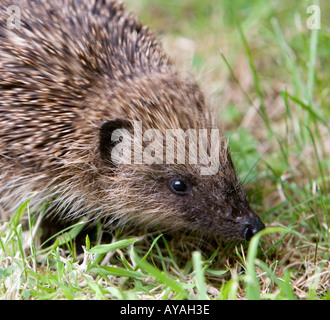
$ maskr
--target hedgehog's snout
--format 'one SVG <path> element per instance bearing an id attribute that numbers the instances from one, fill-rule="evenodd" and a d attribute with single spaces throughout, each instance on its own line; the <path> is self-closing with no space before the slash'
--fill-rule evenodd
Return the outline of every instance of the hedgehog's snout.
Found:
<path id="1" fill-rule="evenodd" d="M 253 237 L 256 233 L 265 228 L 265 226 L 264 224 L 259 217 L 255 214 L 249 221 L 245 223 L 242 232 L 242 238 L 248 241 Z"/>

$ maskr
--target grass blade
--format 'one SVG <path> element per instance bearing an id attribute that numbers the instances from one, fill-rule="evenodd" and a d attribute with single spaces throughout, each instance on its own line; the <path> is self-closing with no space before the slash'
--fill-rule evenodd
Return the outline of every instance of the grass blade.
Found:
<path id="1" fill-rule="evenodd" d="M 138 241 L 139 241 L 139 238 L 130 238 L 132 239 L 128 239 L 120 240 L 110 244 L 98 245 L 94 247 L 89 250 L 89 253 L 96 254 L 103 254 L 120 249 L 125 248 L 133 244 Z"/>
<path id="2" fill-rule="evenodd" d="M 203 263 L 200 252 L 196 251 L 197 252 L 193 252 L 193 265 L 196 277 L 197 296 L 199 300 L 206 300 L 208 299 L 206 291 L 206 286 L 203 268 L 202 267 Z"/>

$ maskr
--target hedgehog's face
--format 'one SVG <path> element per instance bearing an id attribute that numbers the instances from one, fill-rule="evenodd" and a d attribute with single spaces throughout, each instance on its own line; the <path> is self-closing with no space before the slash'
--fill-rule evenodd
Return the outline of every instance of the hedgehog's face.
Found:
<path id="1" fill-rule="evenodd" d="M 199 231 L 203 233 L 212 234 L 229 238 L 239 238 L 249 240 L 255 233 L 264 228 L 264 225 L 250 207 L 238 180 L 231 158 L 226 146 L 220 148 L 221 158 L 217 172 L 209 175 L 201 175 L 201 164 L 149 164 L 145 163 L 139 164 L 129 163 L 115 164 L 116 160 L 113 156 L 115 150 L 114 146 L 118 147 L 120 141 L 121 147 L 125 146 L 125 139 L 117 140 L 117 144 L 112 142 L 114 129 L 126 130 L 128 136 L 132 137 L 130 124 L 122 120 L 115 119 L 105 122 L 102 126 L 100 134 L 100 147 L 101 155 L 113 169 L 119 181 L 124 182 L 120 187 L 123 193 L 108 191 L 118 195 L 120 203 L 121 213 L 124 217 L 137 223 L 173 230 L 178 228 Z M 129 151 L 129 161 L 134 156 Z"/>
<path id="2" fill-rule="evenodd" d="M 173 230 L 177 229 L 198 231 L 203 234 L 213 235 L 225 238 L 238 238 L 248 240 L 256 233 L 265 227 L 256 213 L 250 207 L 241 186 L 234 180 L 222 175 L 202 176 L 197 173 L 187 172 L 185 167 L 182 171 L 179 166 L 156 166 L 143 166 L 133 172 L 138 181 L 132 183 L 132 188 L 136 193 L 136 201 L 142 208 L 140 213 L 145 222 L 167 229 Z"/>
<path id="3" fill-rule="evenodd" d="M 213 234 L 229 238 L 239 238 L 248 240 L 256 233 L 265 227 L 259 218 L 251 209 L 245 195 L 237 181 L 233 180 L 221 175 L 207 176 L 177 174 L 170 177 L 167 181 L 168 190 L 167 195 L 163 195 L 167 202 L 168 206 L 174 206 L 177 210 L 178 223 L 182 219 L 182 225 L 192 229 L 199 230 L 204 233 Z"/>
<path id="4" fill-rule="evenodd" d="M 156 214 L 158 209 L 158 214 L 152 219 L 158 219 L 158 223 L 163 227 L 167 227 L 172 229 L 179 228 L 186 230 L 191 230 L 198 231 L 203 234 L 219 236 L 225 238 L 236 238 L 248 240 L 256 233 L 265 227 L 258 216 L 250 207 L 243 191 L 236 177 L 231 161 L 229 161 L 227 166 L 222 167 L 221 174 L 206 176 L 201 176 L 198 172 L 197 167 L 187 169 L 187 166 L 177 166 L 179 165 L 154 167 L 151 175 L 145 174 L 141 177 L 139 185 L 141 194 L 145 194 L 140 199 L 149 199 L 145 205 L 151 207 L 155 204 Z M 151 170 L 146 168 L 146 172 Z"/>

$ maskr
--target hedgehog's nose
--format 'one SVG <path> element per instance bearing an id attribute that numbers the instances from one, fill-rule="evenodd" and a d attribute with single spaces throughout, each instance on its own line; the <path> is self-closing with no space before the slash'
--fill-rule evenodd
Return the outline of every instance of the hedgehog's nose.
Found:
<path id="1" fill-rule="evenodd" d="M 258 216 L 255 216 L 251 221 L 245 224 L 243 231 L 243 238 L 248 241 L 252 238 L 253 234 L 254 235 L 261 230 L 265 228 L 265 226 Z"/>

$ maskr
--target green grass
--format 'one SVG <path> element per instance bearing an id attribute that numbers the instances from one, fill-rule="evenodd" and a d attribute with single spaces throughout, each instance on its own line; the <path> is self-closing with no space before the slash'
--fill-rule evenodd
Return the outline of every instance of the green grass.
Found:
<path id="1" fill-rule="evenodd" d="M 184 69 L 191 68 L 219 110 L 219 117 L 230 142 L 233 158 L 253 206 L 267 225 L 267 229 L 259 233 L 248 243 L 220 243 L 218 248 L 204 248 L 184 237 L 180 241 L 162 236 L 127 236 L 119 231 L 112 234 L 112 243 L 102 243 L 102 226 L 98 227 L 95 241 L 86 236 L 82 241 L 83 249 L 76 239 L 85 222 L 81 222 L 57 235 L 50 241 L 41 244 L 38 216 L 29 215 L 27 203 L 23 204 L 9 222 L 0 224 L 0 298 L 5 299 L 196 299 L 290 299 L 330 300 L 330 244 L 329 240 L 330 200 L 329 184 L 330 152 L 330 102 L 329 79 L 330 51 L 329 47 L 330 27 L 325 15 L 330 11 L 330 2 L 320 1 L 322 18 L 320 30 L 309 30 L 306 25 L 308 1 L 252 1 L 234 0 L 213 1 L 127 0 L 127 7 L 141 17 L 142 21 L 158 31 L 170 56 Z"/>

